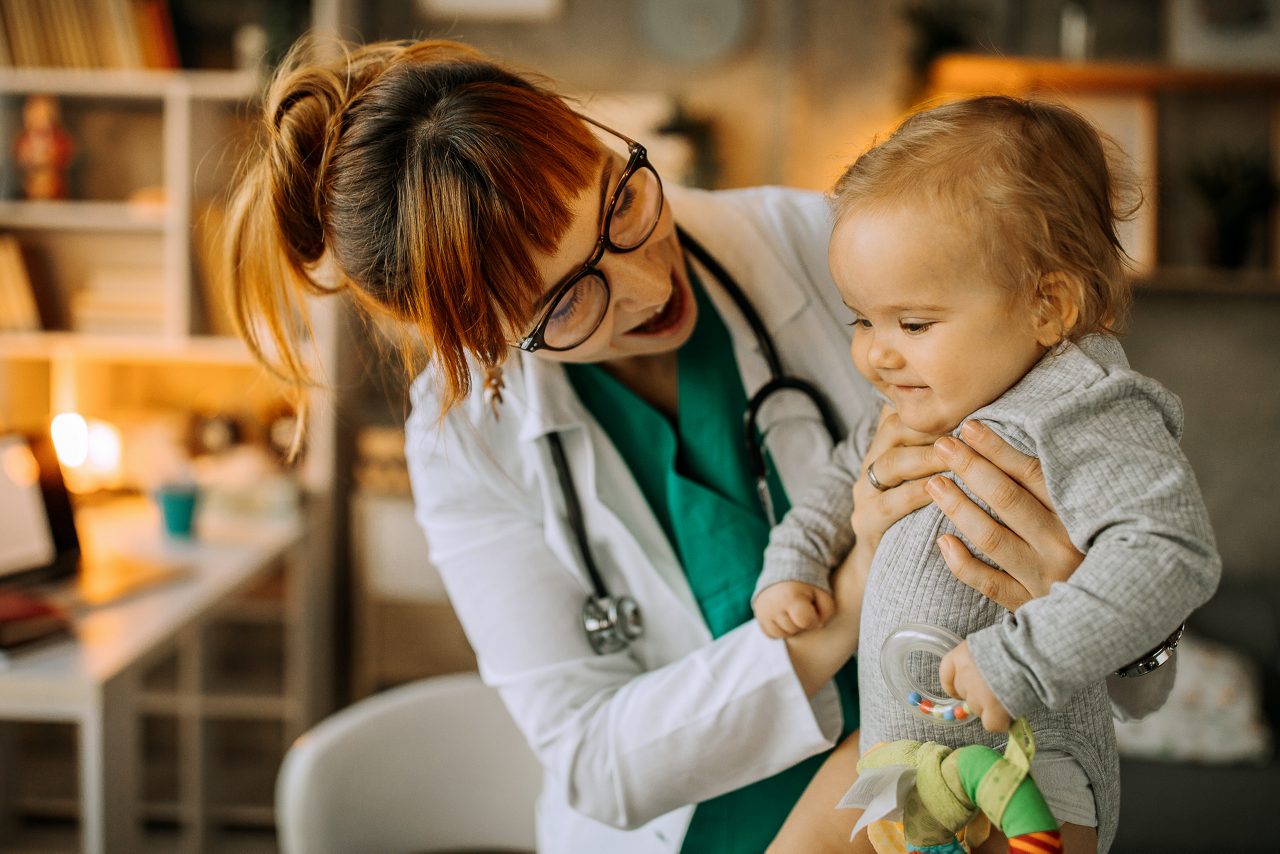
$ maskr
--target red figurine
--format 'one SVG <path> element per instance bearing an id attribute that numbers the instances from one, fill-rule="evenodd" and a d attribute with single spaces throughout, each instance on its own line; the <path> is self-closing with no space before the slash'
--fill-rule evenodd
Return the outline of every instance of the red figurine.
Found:
<path id="1" fill-rule="evenodd" d="M 67 171 L 73 152 L 71 136 L 61 124 L 59 103 L 56 98 L 46 95 L 31 95 L 26 99 L 23 109 L 23 129 L 15 142 L 14 155 L 22 174 L 22 187 L 25 198 L 35 200 L 62 199 L 68 197 Z"/>

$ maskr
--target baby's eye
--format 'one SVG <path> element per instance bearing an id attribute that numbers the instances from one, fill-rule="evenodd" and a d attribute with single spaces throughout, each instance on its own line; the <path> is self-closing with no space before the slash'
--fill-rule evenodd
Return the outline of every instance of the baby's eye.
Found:
<path id="1" fill-rule="evenodd" d="M 847 324 L 856 329 L 867 329 L 871 328 L 871 324 L 869 320 L 855 313 L 854 314 L 853 319 Z"/>
<path id="2" fill-rule="evenodd" d="M 914 335 L 922 333 L 928 330 L 933 324 L 932 322 L 912 321 L 901 321 L 900 326 L 906 333 Z"/>

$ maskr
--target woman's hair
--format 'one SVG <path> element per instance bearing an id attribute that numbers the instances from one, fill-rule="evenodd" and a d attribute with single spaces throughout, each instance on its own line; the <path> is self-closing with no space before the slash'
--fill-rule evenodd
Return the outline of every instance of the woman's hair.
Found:
<path id="1" fill-rule="evenodd" d="M 832 194 L 837 219 L 856 209 L 870 209 L 902 203 L 932 205 L 944 216 L 954 216 L 969 224 L 991 277 L 1017 297 L 1033 299 L 1044 275 L 1065 274 L 1073 284 L 1079 317 L 1065 337 L 1075 340 L 1094 332 L 1119 330 L 1132 300 L 1125 268 L 1128 260 L 1116 234 L 1117 222 L 1132 218 L 1141 203 L 1141 193 L 1118 146 L 1077 113 L 1063 106 L 1002 96 L 983 96 L 942 105 L 909 115 L 889 138 L 862 154 L 836 182 Z"/>
<path id="2" fill-rule="evenodd" d="M 388 42 L 342 48 L 336 59 L 316 60 L 322 46 L 306 39 L 294 47 L 277 72 L 267 94 L 260 148 L 245 159 L 232 202 L 227 237 L 234 321 L 256 356 L 299 392 L 312 381 L 298 326 L 308 327 L 305 296 L 349 290 L 358 306 L 375 318 L 389 318 L 410 330 L 398 345 L 410 371 L 423 351 L 434 372 L 443 412 L 470 392 L 470 357 L 487 366 L 503 362 L 512 331 L 526 325 L 543 287 L 532 252 L 553 253 L 572 220 L 571 202 L 591 184 L 601 154 L 589 130 L 545 81 L 511 70 L 470 47 L 450 41 Z"/>

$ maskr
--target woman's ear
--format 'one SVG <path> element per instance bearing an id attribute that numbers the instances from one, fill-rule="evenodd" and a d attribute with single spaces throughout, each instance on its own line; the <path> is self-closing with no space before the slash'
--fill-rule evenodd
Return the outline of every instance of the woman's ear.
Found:
<path id="1" fill-rule="evenodd" d="M 1042 346 L 1051 347 L 1060 342 L 1076 324 L 1079 318 L 1082 292 L 1078 278 L 1065 273 L 1053 272 L 1042 275 L 1038 284 L 1035 300 L 1035 325 L 1037 340 Z"/>

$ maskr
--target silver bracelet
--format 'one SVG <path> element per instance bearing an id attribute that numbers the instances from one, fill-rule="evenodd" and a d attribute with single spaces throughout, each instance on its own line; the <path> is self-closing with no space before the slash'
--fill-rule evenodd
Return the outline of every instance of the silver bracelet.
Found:
<path id="1" fill-rule="evenodd" d="M 1120 678 L 1139 677 L 1145 675 L 1157 669 L 1171 659 L 1186 627 L 1185 621 L 1161 644 L 1135 661 L 1115 672 Z"/>

